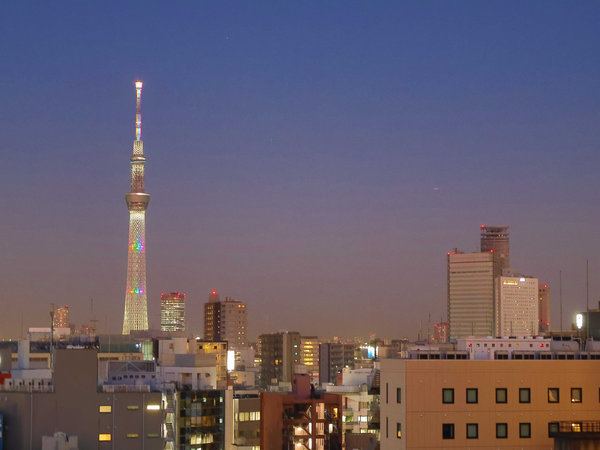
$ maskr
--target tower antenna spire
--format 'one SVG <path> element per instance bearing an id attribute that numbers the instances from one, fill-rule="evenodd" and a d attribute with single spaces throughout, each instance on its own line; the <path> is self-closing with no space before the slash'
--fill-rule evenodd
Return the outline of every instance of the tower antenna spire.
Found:
<path id="1" fill-rule="evenodd" d="M 123 334 L 128 334 L 132 331 L 148 330 L 147 300 L 146 287 L 145 219 L 146 211 L 150 198 L 144 187 L 145 173 L 144 169 L 146 160 L 143 149 L 143 142 L 141 138 L 141 92 L 143 84 L 140 80 L 135 82 L 136 94 L 136 137 L 133 143 L 133 154 L 130 158 L 131 174 L 131 189 L 125 196 L 130 216 L 129 227 L 129 234 L 127 278 L 123 327 Z"/>
<path id="2" fill-rule="evenodd" d="M 135 82 L 136 94 L 136 140 L 141 142 L 141 127 L 142 123 L 141 118 L 141 96 L 143 84 L 140 80 Z"/>

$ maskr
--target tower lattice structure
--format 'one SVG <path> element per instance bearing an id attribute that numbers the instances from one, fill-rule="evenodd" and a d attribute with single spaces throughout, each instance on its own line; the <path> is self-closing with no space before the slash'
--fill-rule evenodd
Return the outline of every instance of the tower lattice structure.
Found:
<path id="1" fill-rule="evenodd" d="M 144 168 L 146 159 L 143 153 L 143 142 L 141 138 L 141 100 L 142 82 L 137 80 L 135 84 L 137 101 L 136 122 L 135 128 L 136 132 L 135 139 L 133 143 L 133 153 L 130 158 L 131 168 L 131 184 L 130 191 L 125 196 L 129 212 L 129 232 L 127 277 L 123 328 L 123 334 L 128 334 L 132 331 L 139 330 L 148 330 L 147 298 L 146 287 L 146 251 L 145 228 L 145 216 L 150 197 L 144 190 Z"/>

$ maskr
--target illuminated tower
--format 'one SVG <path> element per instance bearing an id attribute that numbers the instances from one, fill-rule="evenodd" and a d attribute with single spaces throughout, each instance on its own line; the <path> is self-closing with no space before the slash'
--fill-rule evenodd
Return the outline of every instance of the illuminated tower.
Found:
<path id="1" fill-rule="evenodd" d="M 145 213 L 151 196 L 144 191 L 144 167 L 146 159 L 143 153 L 143 143 L 141 139 L 141 101 L 142 81 L 135 81 L 137 102 L 136 121 L 136 137 L 133 144 L 133 154 L 130 159 L 131 165 L 131 189 L 125 196 L 130 215 L 129 224 L 129 234 L 127 278 L 123 328 L 123 334 L 128 334 L 133 330 L 148 330 L 147 300 L 146 291 Z"/>

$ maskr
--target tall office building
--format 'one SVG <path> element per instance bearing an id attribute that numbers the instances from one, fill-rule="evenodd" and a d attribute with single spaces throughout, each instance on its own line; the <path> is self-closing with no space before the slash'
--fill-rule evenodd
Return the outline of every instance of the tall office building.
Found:
<path id="1" fill-rule="evenodd" d="M 146 159 L 143 152 L 143 142 L 141 138 L 141 101 L 142 81 L 135 81 L 137 103 L 136 118 L 136 137 L 133 144 L 133 154 L 130 158 L 131 168 L 131 182 L 130 191 L 125 195 L 129 213 L 129 235 L 126 292 L 124 312 L 123 334 L 128 334 L 134 330 L 148 330 L 147 298 L 146 289 L 146 252 L 145 229 L 145 216 L 150 197 L 144 190 L 144 168 Z"/>
<path id="2" fill-rule="evenodd" d="M 494 278 L 503 275 L 503 269 L 507 269 L 510 268 L 510 256 L 509 233 L 509 226 L 489 226 L 481 225 L 480 250 L 482 253 L 486 252 L 490 252 L 494 254 Z"/>
<path id="3" fill-rule="evenodd" d="M 497 278 L 496 301 L 496 336 L 538 336 L 538 279 L 513 276 L 502 276 Z"/>
<path id="4" fill-rule="evenodd" d="M 447 294 L 448 318 L 451 338 L 467 336 L 485 337 L 494 335 L 494 256 L 492 251 L 477 253 L 463 253 L 455 249 L 447 254 L 447 281 L 448 287 Z"/>
<path id="5" fill-rule="evenodd" d="M 538 307 L 539 321 L 539 330 L 540 334 L 544 334 L 550 332 L 551 328 L 551 321 L 550 317 L 551 305 L 550 301 L 551 299 L 549 286 L 546 284 L 542 284 L 540 283 L 538 287 L 539 309 Z"/>
<path id="6" fill-rule="evenodd" d="M 300 346 L 301 342 L 300 334 L 297 332 L 284 332 L 260 335 L 258 345 L 258 356 L 261 362 L 261 383 L 262 387 L 266 387 L 274 383 L 281 382 L 291 382 L 293 376 L 297 365 L 301 364 Z"/>
<path id="7" fill-rule="evenodd" d="M 64 305 L 59 307 L 54 310 L 53 319 L 53 328 L 69 328 L 69 305 Z"/>
<path id="8" fill-rule="evenodd" d="M 243 302 L 226 296 L 225 301 L 221 301 L 218 291 L 214 290 L 209 295 L 209 299 L 204 308 L 204 339 L 208 341 L 227 341 L 229 344 L 229 349 L 237 351 L 247 347 L 247 305 Z"/>
<path id="9" fill-rule="evenodd" d="M 185 303 L 186 293 L 173 292 L 171 293 L 161 293 L 161 331 L 168 332 L 185 332 Z"/>

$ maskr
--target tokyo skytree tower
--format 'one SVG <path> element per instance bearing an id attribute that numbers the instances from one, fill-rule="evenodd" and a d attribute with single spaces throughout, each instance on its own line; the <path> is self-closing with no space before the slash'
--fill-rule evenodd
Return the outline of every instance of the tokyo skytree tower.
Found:
<path id="1" fill-rule="evenodd" d="M 141 139 L 141 101 L 142 81 L 135 81 L 137 101 L 136 126 L 135 125 L 136 135 L 133 145 L 133 154 L 130 159 L 131 165 L 131 189 L 125 196 L 129 212 L 129 236 L 127 276 L 123 328 L 123 334 L 128 334 L 133 330 L 148 330 L 147 298 L 146 289 L 145 213 L 151 196 L 144 192 L 144 167 L 146 159 L 143 153 L 143 143 Z"/>

